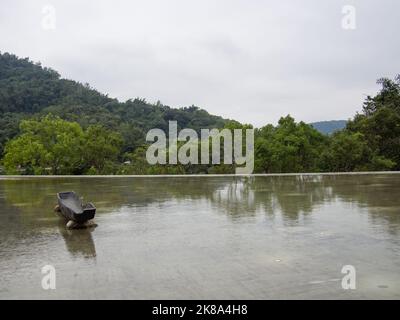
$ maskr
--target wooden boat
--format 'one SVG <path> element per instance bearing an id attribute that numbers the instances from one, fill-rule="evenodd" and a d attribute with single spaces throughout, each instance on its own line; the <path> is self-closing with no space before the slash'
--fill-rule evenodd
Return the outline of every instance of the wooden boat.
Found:
<path id="1" fill-rule="evenodd" d="M 81 200 L 75 192 L 61 192 L 57 193 L 58 205 L 55 209 L 60 212 L 66 219 L 71 220 L 80 224 L 85 223 L 85 222 L 94 218 L 96 210 L 96 207 L 91 203 L 83 204 Z"/>

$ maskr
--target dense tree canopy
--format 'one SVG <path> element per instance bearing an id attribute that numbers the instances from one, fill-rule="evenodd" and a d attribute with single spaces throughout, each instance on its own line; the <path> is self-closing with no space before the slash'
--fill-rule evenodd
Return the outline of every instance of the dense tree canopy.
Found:
<path id="1" fill-rule="evenodd" d="M 352 121 L 347 124 L 347 131 L 352 132 L 360 132 L 364 136 L 367 143 L 374 153 L 381 158 L 392 161 L 394 164 L 391 168 L 396 170 L 400 170 L 400 78 L 399 76 L 394 80 L 384 78 L 377 81 L 383 87 L 375 97 L 368 96 L 364 104 L 362 114 L 357 114 Z"/>
<path id="2" fill-rule="evenodd" d="M 18 173 L 21 169 L 23 173 L 31 174 L 45 174 L 47 170 L 50 174 L 64 174 L 73 173 L 74 169 L 78 167 L 80 160 L 80 151 L 83 141 L 83 129 L 76 123 L 69 122 L 48 115 L 40 121 L 30 120 L 26 120 L 22 121 L 20 127 L 21 131 L 21 135 L 7 143 L 5 149 L 4 164 L 8 173 Z"/>
<path id="3" fill-rule="evenodd" d="M 15 174 L 21 173 L 28 174 L 72 174 L 95 173 L 106 173 L 104 170 L 110 162 L 116 161 L 122 144 L 122 137 L 117 133 L 111 132 L 100 126 L 90 126 L 84 131 L 78 123 L 66 121 L 52 115 L 48 115 L 40 120 L 23 120 L 20 125 L 21 135 L 8 142 L 5 148 L 4 165 L 8 173 Z"/>
<path id="4" fill-rule="evenodd" d="M 312 127 L 302 122 L 296 123 L 292 117 L 288 116 L 280 119 L 277 126 L 268 125 L 259 129 L 257 133 L 255 157 L 256 161 L 256 168 L 257 172 L 306 172 L 319 171 L 319 157 L 327 139 L 320 133 Z"/>

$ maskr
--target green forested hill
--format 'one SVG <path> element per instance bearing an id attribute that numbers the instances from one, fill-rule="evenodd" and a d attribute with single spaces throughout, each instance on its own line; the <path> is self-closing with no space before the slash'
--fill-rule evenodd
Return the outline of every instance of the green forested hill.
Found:
<path id="1" fill-rule="evenodd" d="M 12 174 L 140 174 L 235 173 L 235 165 L 223 164 L 187 165 L 150 165 L 146 159 L 146 151 L 149 146 L 145 141 L 145 135 L 151 128 L 159 128 L 167 131 L 169 119 L 177 121 L 180 128 L 192 128 L 198 131 L 203 128 L 225 128 L 230 130 L 249 127 L 238 122 L 221 118 L 194 106 L 177 109 L 159 103 L 153 104 L 139 98 L 122 102 L 100 93 L 88 85 L 64 79 L 55 71 L 8 53 L 0 54 L 0 171 Z M 400 170 L 400 76 L 393 79 L 384 78 L 377 80 L 382 89 L 374 96 L 368 96 L 364 101 L 362 110 L 346 123 L 344 128 L 342 122 L 334 122 L 320 123 L 308 124 L 296 121 L 289 115 L 280 119 L 277 125 L 268 124 L 255 130 L 254 157 L 254 173 L 344 171 Z M 333 124 L 337 130 L 332 135 L 324 135 L 320 131 L 331 131 Z"/>
<path id="2" fill-rule="evenodd" d="M 221 128 L 228 121 L 218 116 L 211 115 L 206 111 L 194 106 L 177 109 L 171 108 L 160 103 L 154 104 L 149 103 L 142 99 L 137 99 L 120 102 L 96 91 L 87 84 L 82 84 L 71 80 L 61 79 L 59 74 L 54 70 L 43 67 L 38 63 L 34 63 L 27 58 L 21 59 L 14 55 L 7 53 L 0 54 L 0 154 L 2 153 L 5 142 L 18 133 L 18 126 L 21 119 L 51 113 L 67 120 L 78 122 L 84 129 L 91 125 L 100 124 L 106 127 L 120 132 L 124 137 L 126 142 L 124 148 L 128 151 L 135 147 L 131 144 L 141 144 L 146 132 L 152 128 L 166 129 L 170 120 L 177 120 L 179 126 L 190 128 L 197 130 L 201 128 Z"/>

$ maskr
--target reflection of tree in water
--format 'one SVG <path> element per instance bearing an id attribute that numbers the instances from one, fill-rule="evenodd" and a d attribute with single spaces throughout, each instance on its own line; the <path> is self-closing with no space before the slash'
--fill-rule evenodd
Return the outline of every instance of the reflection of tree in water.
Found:
<path id="1" fill-rule="evenodd" d="M 36 182 L 29 184 L 14 180 L 0 180 L 0 230 L 4 229 L 3 235 L 8 232 L 13 233 L 22 241 L 25 236 L 30 237 L 41 231 L 36 227 L 44 228 L 54 226 L 54 223 L 57 219 L 53 212 L 54 205 L 54 201 L 46 201 L 46 197 L 40 192 L 42 187 Z"/>
<path id="2" fill-rule="evenodd" d="M 292 177 L 284 176 L 279 177 L 274 177 L 270 180 L 268 193 L 273 200 L 273 206 L 268 208 L 273 211 L 272 212 L 278 209 L 282 212 L 283 217 L 287 220 L 298 221 L 301 214 L 306 216 L 312 212 L 314 207 L 329 199 L 329 194 L 322 182 L 321 176 L 296 176 Z M 257 190 L 263 188 L 262 183 L 256 181 L 255 192 L 260 193 L 257 198 L 260 204 L 268 211 L 267 205 L 263 200 L 263 191 L 257 192 Z"/>
<path id="3" fill-rule="evenodd" d="M 261 211 L 273 217 L 277 212 L 281 212 L 285 221 L 298 221 L 301 215 L 306 216 L 311 213 L 315 205 L 321 204 L 331 198 L 329 189 L 324 186 L 323 181 L 320 176 L 274 176 L 272 177 L 252 177 L 238 178 L 232 183 L 226 185 L 224 189 L 216 191 L 216 194 L 213 200 L 219 204 L 221 208 L 226 210 L 228 214 L 234 217 L 238 217 L 248 215 L 255 215 L 257 211 Z"/>
<path id="4" fill-rule="evenodd" d="M 19 225 L 20 223 L 19 219 L 20 220 L 18 208 L 7 202 L 4 195 L 4 190 L 2 187 L 1 181 L 0 184 L 0 236 L 4 237 L 10 233 L 12 233 L 15 231 L 9 226 L 12 225 Z M 0 244 L 1 246 L 1 241 Z"/>
<path id="5" fill-rule="evenodd" d="M 305 176 L 299 175 L 297 176 L 280 176 L 241 178 L 235 178 L 232 183 L 226 184 L 223 189 L 216 190 L 212 199 L 213 203 L 232 217 L 249 216 L 255 215 L 258 210 L 272 216 L 281 213 L 285 222 L 297 222 L 301 216 L 306 217 L 320 205 L 334 201 L 338 199 L 345 203 L 353 203 L 368 210 L 370 217 L 373 221 L 378 219 L 385 221 L 392 231 L 398 231 L 400 227 L 399 197 L 393 196 L 393 193 L 400 193 L 400 180 L 398 175 L 331 175 L 323 176 L 313 175 Z"/>
<path id="6" fill-rule="evenodd" d="M 317 176 L 275 177 L 236 177 L 217 177 L 213 178 L 203 177 L 156 178 L 152 179 L 144 178 L 136 178 L 114 186 L 114 191 L 119 190 L 124 204 L 139 206 L 145 206 L 156 203 L 162 204 L 172 199 L 177 201 L 192 200 L 208 200 L 215 208 L 233 218 L 254 216 L 259 209 L 273 216 L 279 209 L 287 220 L 297 220 L 300 214 L 307 214 L 311 212 L 314 205 L 321 203 L 331 196 L 329 190 L 323 187 L 321 177 Z"/>
<path id="7" fill-rule="evenodd" d="M 20 181 L 0 181 L 4 188 L 5 199 L 8 204 L 17 207 L 32 219 L 38 218 L 33 213 L 38 214 L 38 207 L 42 215 L 49 215 L 55 203 L 55 194 L 60 191 L 72 190 L 83 196 L 89 201 L 94 202 L 98 209 L 98 214 L 105 214 L 113 210 L 117 210 L 124 206 L 135 207 L 154 205 L 159 205 L 160 209 L 170 201 L 207 201 L 220 212 L 224 212 L 233 219 L 255 216 L 259 212 L 263 212 L 271 216 L 281 213 L 285 223 L 297 222 L 301 217 L 305 218 L 319 205 L 338 199 L 343 202 L 352 203 L 368 208 L 372 219 L 383 219 L 398 228 L 400 221 L 399 215 L 396 211 L 398 206 L 398 198 L 393 196 L 393 192 L 398 192 L 400 183 L 397 175 L 354 175 L 306 176 L 299 176 L 239 177 L 216 177 L 130 178 L 113 178 L 109 179 L 99 178 L 66 178 L 42 180 L 36 179 Z"/>
<path id="8" fill-rule="evenodd" d="M 4 195 L 7 202 L 15 207 L 23 209 L 23 208 L 27 208 L 29 211 L 29 208 L 42 207 L 46 204 L 46 194 L 51 187 L 56 182 L 50 180 L 43 183 L 43 180 L 34 179 L 21 181 L 17 179 L 15 180 L 4 180 L 0 181 L 3 188 Z"/>
<path id="9" fill-rule="evenodd" d="M 345 176 L 330 176 L 330 184 L 332 189 L 332 193 L 343 202 L 350 202 L 368 210 L 369 216 L 374 223 L 385 223 L 389 232 L 394 233 L 399 232 L 400 224 L 400 175 L 396 174 L 390 175 L 379 175 Z"/>
<path id="10" fill-rule="evenodd" d="M 56 193 L 64 191 L 75 191 L 89 201 L 104 203 L 106 207 L 113 206 L 114 202 L 118 206 L 122 196 L 118 192 L 114 192 L 107 186 L 109 192 L 105 192 L 102 182 L 104 180 L 94 179 L 74 178 L 70 179 L 66 178 L 34 179 L 14 180 L 2 180 L 0 183 L 3 187 L 5 200 L 9 204 L 20 209 L 26 215 L 41 212 L 41 215 L 46 216 L 53 212 L 54 207 L 57 202 Z"/>
<path id="11" fill-rule="evenodd" d="M 216 190 L 212 193 L 211 200 L 213 205 L 218 208 L 219 211 L 226 212 L 231 218 L 235 219 L 247 216 L 248 217 L 252 217 L 256 215 L 255 196 L 254 190 L 251 189 L 251 183 L 249 183 L 250 178 L 246 177 L 240 178 L 236 177 L 231 179 L 231 182 L 224 185 L 223 187 Z"/>

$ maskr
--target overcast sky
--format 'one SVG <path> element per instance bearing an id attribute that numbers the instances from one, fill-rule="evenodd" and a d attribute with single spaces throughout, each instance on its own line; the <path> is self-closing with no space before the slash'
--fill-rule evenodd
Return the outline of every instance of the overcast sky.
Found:
<path id="1" fill-rule="evenodd" d="M 360 110 L 365 96 L 377 92 L 376 79 L 382 76 L 393 77 L 400 72 L 400 0 L 358 0 L 349 1 L 333 0 L 273 1 L 241 0 L 123 1 L 81 0 L 37 1 L 1 0 L 0 15 L 0 51 L 30 58 L 56 70 L 64 77 L 88 83 L 100 91 L 123 101 L 130 98 L 141 97 L 151 102 L 159 101 L 172 107 L 197 105 L 215 114 L 260 126 L 269 123 L 276 123 L 280 116 L 290 114 L 296 118 L 307 122 L 336 119 L 347 119 Z M 353 5 L 356 10 L 356 29 L 342 29 L 343 5 Z M 55 8 L 55 26 L 50 11 L 46 4 Z"/>

